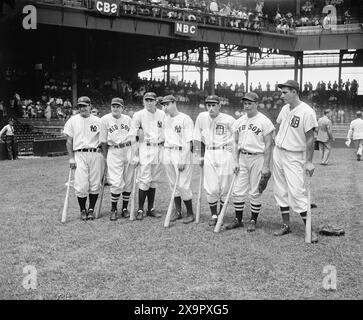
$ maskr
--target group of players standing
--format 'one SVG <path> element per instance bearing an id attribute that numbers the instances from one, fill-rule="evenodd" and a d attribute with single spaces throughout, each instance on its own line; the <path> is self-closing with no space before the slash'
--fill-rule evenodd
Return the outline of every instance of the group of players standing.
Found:
<path id="1" fill-rule="evenodd" d="M 305 175 L 312 176 L 314 169 L 312 162 L 314 147 L 314 130 L 317 126 L 315 111 L 299 99 L 299 84 L 295 81 L 289 80 L 279 86 L 282 94 L 281 98 L 285 103 L 277 119 L 276 128 L 268 118 L 257 110 L 259 96 L 252 92 L 246 93 L 242 100 L 246 113 L 237 120 L 220 111 L 221 106 L 219 97 L 215 95 L 208 96 L 205 101 L 207 111 L 199 113 L 194 126 L 191 118 L 178 110 L 175 97 L 169 95 L 158 101 L 155 92 L 146 92 L 143 98 L 144 109 L 135 113 L 132 118 L 122 113 L 125 107 L 122 98 L 113 98 L 111 104 L 111 113 L 99 118 L 90 114 L 91 100 L 87 97 L 78 98 L 79 114 L 72 117 L 65 123 L 64 132 L 67 136 L 67 147 L 70 157 L 70 167 L 75 170 L 75 181 L 74 185 L 80 208 L 82 220 L 95 219 L 94 211 L 100 188 L 103 174 L 107 171 L 107 179 L 111 187 L 111 220 L 118 220 L 117 202 L 122 194 L 122 206 L 121 215 L 125 218 L 129 217 L 128 204 L 135 174 L 137 174 L 138 189 L 138 208 L 135 219 L 142 220 L 145 215 L 157 218 L 162 216 L 154 210 L 155 191 L 162 173 L 163 164 L 171 188 L 177 183 L 176 193 L 174 198 L 175 208 L 171 221 L 182 219 L 184 223 L 194 222 L 192 200 L 191 181 L 194 161 L 193 152 L 198 155 L 198 161 L 204 172 L 204 188 L 211 213 L 210 226 L 215 226 L 218 218 L 218 203 L 222 208 L 233 179 L 236 174 L 232 195 L 236 218 L 226 229 L 233 229 L 243 227 L 243 215 L 246 199 L 250 202 L 251 216 L 247 230 L 251 232 L 255 231 L 257 219 L 262 206 L 261 195 L 259 188 L 261 177 L 268 177 L 272 174 L 274 181 L 274 195 L 282 214 L 283 226 L 275 235 L 281 236 L 291 232 L 289 215 L 291 210 L 300 214 L 305 223 L 308 203 L 305 191 Z M 186 215 L 182 215 L 182 199 L 187 210 Z M 317 234 L 312 232 L 312 242 L 317 242 Z M 143 209 L 147 197 L 148 202 L 147 211 Z M 89 196 L 89 208 L 85 208 Z M 162 110 L 158 108 L 158 103 L 162 105 Z"/>

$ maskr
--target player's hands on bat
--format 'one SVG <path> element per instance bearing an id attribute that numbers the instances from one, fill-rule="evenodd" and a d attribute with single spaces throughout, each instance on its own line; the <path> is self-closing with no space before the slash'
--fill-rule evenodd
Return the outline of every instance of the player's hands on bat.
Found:
<path id="1" fill-rule="evenodd" d="M 313 174 L 315 169 L 315 167 L 312 162 L 308 161 L 307 163 L 306 161 L 305 172 L 306 170 L 306 175 L 310 176 L 310 178 Z"/>
<path id="2" fill-rule="evenodd" d="M 270 175 L 271 173 L 270 169 L 267 167 L 263 167 L 261 173 L 261 175 Z"/>
<path id="3" fill-rule="evenodd" d="M 181 163 L 180 162 L 177 166 L 178 169 L 181 173 L 185 168 L 185 164 Z"/>
<path id="4" fill-rule="evenodd" d="M 69 160 L 69 164 L 71 169 L 76 169 L 76 165 L 77 166 L 74 158 L 70 158 Z"/>

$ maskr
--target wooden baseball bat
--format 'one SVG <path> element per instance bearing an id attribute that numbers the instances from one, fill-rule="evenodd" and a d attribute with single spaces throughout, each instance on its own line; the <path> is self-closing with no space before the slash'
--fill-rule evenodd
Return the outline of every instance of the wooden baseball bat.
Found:
<path id="1" fill-rule="evenodd" d="M 99 196 L 99 199 L 95 215 L 95 218 L 98 219 L 99 217 L 102 205 L 104 190 L 104 188 L 107 176 L 107 166 L 105 166 L 104 174 L 102 180 L 101 188 Z"/>
<path id="2" fill-rule="evenodd" d="M 61 222 L 64 223 L 66 222 L 67 213 L 69 204 L 69 200 L 70 186 L 71 181 L 72 169 L 70 169 L 69 172 L 68 180 L 67 185 L 66 194 L 65 198 L 64 203 L 62 214 Z"/>
<path id="3" fill-rule="evenodd" d="M 215 227 L 214 232 L 217 233 L 219 232 L 222 225 L 223 220 L 228 206 L 228 202 L 232 192 L 235 180 L 237 175 L 235 174 L 233 174 L 233 178 L 226 198 L 222 209 L 218 217 L 217 223 Z"/>
<path id="4" fill-rule="evenodd" d="M 172 193 L 168 209 L 165 219 L 164 223 L 164 227 L 169 227 L 170 221 L 171 216 L 174 202 L 174 198 L 175 196 L 176 190 L 179 180 L 180 175 L 180 171 L 178 169 L 176 180 Z"/>
<path id="5" fill-rule="evenodd" d="M 305 229 L 305 243 L 311 243 L 312 230 L 311 223 L 311 202 L 310 183 L 310 177 L 307 177 L 306 183 L 307 193 L 307 202 L 308 200 L 307 209 L 306 224 Z"/>
<path id="6" fill-rule="evenodd" d="M 201 206 L 202 188 L 204 176 L 204 167 L 201 168 L 201 169 L 199 185 L 198 190 L 197 206 L 196 211 L 196 216 L 195 223 L 199 223 L 200 217 Z"/>
<path id="7" fill-rule="evenodd" d="M 135 220 L 135 199 L 136 187 L 136 183 L 137 167 L 136 167 L 132 170 L 134 170 L 133 182 L 131 195 L 130 196 L 130 219 L 131 221 Z"/>

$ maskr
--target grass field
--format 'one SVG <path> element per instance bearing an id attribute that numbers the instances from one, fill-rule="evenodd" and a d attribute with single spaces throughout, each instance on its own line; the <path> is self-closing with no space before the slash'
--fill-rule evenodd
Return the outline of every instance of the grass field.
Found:
<path id="1" fill-rule="evenodd" d="M 281 219 L 273 198 L 271 181 L 263 197 L 263 210 L 255 233 L 248 234 L 245 228 L 216 234 L 208 225 L 209 213 L 205 197 L 203 197 L 201 223 L 184 225 L 180 222 L 173 223 L 169 229 L 163 229 L 163 219 L 146 218 L 142 221 L 119 220 L 115 222 L 109 221 L 108 211 L 110 206 L 109 189 L 105 188 L 102 216 L 99 220 L 84 222 L 80 221 L 77 202 L 72 190 L 67 224 L 61 224 L 60 219 L 66 189 L 65 184 L 68 174 L 67 157 L 0 161 L 1 193 L 0 220 L 1 230 L 0 299 L 224 299 L 362 299 L 362 248 L 361 219 L 363 204 L 363 163 L 356 162 L 352 149 L 334 149 L 332 156 L 333 166 L 323 167 L 318 165 L 312 182 L 312 199 L 319 207 L 313 210 L 313 225 L 317 227 L 325 223 L 335 224 L 345 228 L 346 235 L 342 237 L 319 237 L 319 243 L 310 245 L 304 243 L 304 230 L 302 222 L 297 214 L 292 215 L 293 233 L 280 238 L 273 237 L 273 232 L 280 227 Z M 325 265 L 334 265 L 337 272 L 337 291 L 326 291 L 322 285 Z M 37 271 L 37 289 L 25 290 L 22 285 L 23 267 L 33 265 Z M 157 190 L 156 209 L 165 215 L 170 195 L 169 187 L 163 182 Z M 199 175 L 198 167 L 194 168 L 193 191 L 196 196 Z M 229 206 L 225 223 L 233 219 L 233 208 Z M 244 220 L 250 217 L 248 205 Z"/>

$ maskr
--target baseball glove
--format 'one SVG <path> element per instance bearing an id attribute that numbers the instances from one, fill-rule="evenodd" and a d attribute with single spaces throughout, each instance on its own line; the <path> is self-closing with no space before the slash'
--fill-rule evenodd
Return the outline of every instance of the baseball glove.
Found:
<path id="1" fill-rule="evenodd" d="M 341 228 L 336 226 L 328 225 L 323 225 L 325 226 L 321 227 L 319 232 L 321 235 L 332 236 L 341 236 L 345 234 L 345 231 Z"/>
<path id="2" fill-rule="evenodd" d="M 262 174 L 260 179 L 258 188 L 259 192 L 260 193 L 261 193 L 266 189 L 267 185 L 268 182 L 271 176 L 271 174 L 269 171 L 268 173 Z"/>

